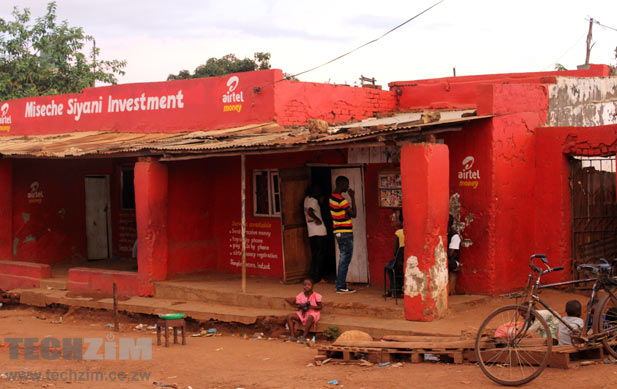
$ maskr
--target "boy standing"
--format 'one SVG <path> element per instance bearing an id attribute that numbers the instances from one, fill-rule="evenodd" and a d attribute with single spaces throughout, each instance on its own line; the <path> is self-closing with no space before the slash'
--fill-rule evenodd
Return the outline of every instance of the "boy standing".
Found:
<path id="1" fill-rule="evenodd" d="M 336 293 L 355 293 L 355 290 L 347 288 L 346 279 L 349 265 L 353 255 L 353 248 L 354 244 L 353 239 L 352 218 L 356 218 L 356 209 L 355 194 L 353 189 L 349 188 L 349 179 L 344 176 L 338 176 L 335 181 L 335 188 L 329 199 L 329 205 L 331 214 L 333 221 L 333 232 L 337 241 L 339 249 L 339 262 L 336 283 Z M 351 204 L 341 195 L 346 192 L 350 195 Z"/>
<path id="2" fill-rule="evenodd" d="M 584 327 L 584 321 L 580 318 L 581 314 L 581 305 L 579 301 L 575 300 L 571 300 L 566 303 L 566 312 L 567 316 L 561 319 L 575 329 L 580 329 Z M 570 330 L 562 323 L 560 323 L 558 333 L 559 341 L 559 345 L 572 345 Z"/>

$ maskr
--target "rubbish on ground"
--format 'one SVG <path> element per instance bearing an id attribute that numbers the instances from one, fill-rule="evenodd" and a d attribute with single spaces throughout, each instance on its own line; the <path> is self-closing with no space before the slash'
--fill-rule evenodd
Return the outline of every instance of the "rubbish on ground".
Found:
<path id="1" fill-rule="evenodd" d="M 328 384 L 337 385 L 338 385 L 338 381 L 336 380 L 332 380 L 328 382 Z"/>
<path id="2" fill-rule="evenodd" d="M 109 323 L 105 324 L 104 327 L 106 327 L 113 328 L 114 326 L 113 324 Z"/>
<path id="3" fill-rule="evenodd" d="M 315 364 L 311 363 L 310 363 L 305 366 L 307 367 L 315 367 Z"/>
<path id="4" fill-rule="evenodd" d="M 390 362 L 386 362 L 382 363 L 379 363 L 379 367 L 385 367 L 390 365 Z"/>
<path id="5" fill-rule="evenodd" d="M 0 303 L 0 308 L 4 307 L 3 306 L 3 303 Z"/>
<path id="6" fill-rule="evenodd" d="M 271 358 L 268 357 L 264 358 L 264 361 L 271 360 L 269 359 Z"/>
<path id="7" fill-rule="evenodd" d="M 163 314 L 159 315 L 159 318 L 162 319 L 166 320 L 183 319 L 185 315 L 184 313 L 170 313 L 168 314 Z"/>
<path id="8" fill-rule="evenodd" d="M 58 320 L 54 320 L 50 322 L 53 324 L 62 324 L 63 320 L 63 318 L 61 315 Z"/>
<path id="9" fill-rule="evenodd" d="M 579 364 L 582 366 L 587 366 L 595 364 L 595 362 L 593 361 L 583 361 Z"/>
<path id="10" fill-rule="evenodd" d="M 331 361 L 332 359 L 333 358 L 329 358 L 325 359 L 323 362 L 322 360 L 322 365 L 324 365 Z"/>
<path id="11" fill-rule="evenodd" d="M 433 354 L 427 353 L 425 354 L 424 355 L 424 360 L 427 361 L 439 361 L 439 357 Z"/>
<path id="12" fill-rule="evenodd" d="M 153 330 L 157 329 L 156 323 L 154 326 L 148 326 L 147 329 L 149 330 Z"/>
<path id="13" fill-rule="evenodd" d="M 171 376 L 166 378 L 170 379 L 174 379 L 178 377 L 176 376 Z"/>
<path id="14" fill-rule="evenodd" d="M 214 351 L 219 351 L 224 349 L 221 347 L 222 348 L 218 348 Z"/>
<path id="15" fill-rule="evenodd" d="M 177 384 L 166 384 L 162 382 L 153 382 L 154 385 L 161 387 L 178 388 Z"/>
<path id="16" fill-rule="evenodd" d="M 215 328 L 209 328 L 207 331 L 207 333 L 213 333 L 211 334 L 217 333 L 217 329 Z"/>
<path id="17" fill-rule="evenodd" d="M 134 327 L 134 328 L 140 330 L 144 330 L 148 327 L 147 326 L 146 324 L 139 324 Z"/>
<path id="18" fill-rule="evenodd" d="M 392 367 L 399 368 L 403 366 L 403 363 L 401 362 L 399 362 L 394 364 L 393 363 Z"/>

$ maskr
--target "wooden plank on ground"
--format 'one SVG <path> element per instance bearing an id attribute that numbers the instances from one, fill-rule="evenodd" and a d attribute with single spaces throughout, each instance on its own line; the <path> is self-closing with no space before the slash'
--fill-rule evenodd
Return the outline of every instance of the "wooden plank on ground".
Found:
<path id="1" fill-rule="evenodd" d="M 447 342 L 469 340 L 461 337 L 452 337 L 430 336 L 410 336 L 394 335 L 392 336 L 385 336 L 381 339 L 385 341 L 410 342 Z"/>
<path id="2" fill-rule="evenodd" d="M 449 342 L 397 342 L 389 341 L 391 342 L 377 341 L 341 341 L 337 344 L 341 346 L 352 347 L 388 348 L 403 349 L 462 349 L 466 348 L 471 349 L 475 348 L 475 341 L 471 340 L 456 340 Z M 485 347 L 488 343 L 483 342 L 480 346 Z"/>

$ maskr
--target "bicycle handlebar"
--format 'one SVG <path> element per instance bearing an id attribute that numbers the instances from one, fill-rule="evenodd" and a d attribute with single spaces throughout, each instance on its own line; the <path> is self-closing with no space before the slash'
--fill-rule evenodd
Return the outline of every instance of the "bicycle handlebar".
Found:
<path id="1" fill-rule="evenodd" d="M 564 269 L 564 267 L 562 266 L 551 268 L 548 262 L 546 254 L 535 254 L 531 256 L 530 257 L 530 263 L 529 265 L 531 269 L 535 272 L 545 274 L 555 271 L 559 271 Z M 535 264 L 533 260 L 535 259 L 538 258 L 542 260 L 546 267 L 546 270 L 543 271 L 542 269 Z"/>

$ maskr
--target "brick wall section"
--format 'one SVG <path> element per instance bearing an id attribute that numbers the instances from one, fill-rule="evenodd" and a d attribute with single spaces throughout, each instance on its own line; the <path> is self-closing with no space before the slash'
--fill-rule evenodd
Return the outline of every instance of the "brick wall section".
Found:
<path id="1" fill-rule="evenodd" d="M 362 120 L 373 116 L 377 113 L 391 112 L 396 110 L 397 102 L 395 93 L 371 88 L 362 88 L 336 85 L 287 81 L 282 81 L 275 86 L 275 120 L 280 124 L 285 126 L 304 125 L 311 118 L 324 120 L 331 124 Z"/>

